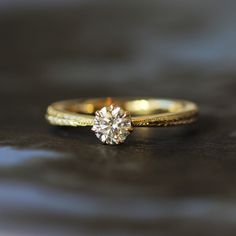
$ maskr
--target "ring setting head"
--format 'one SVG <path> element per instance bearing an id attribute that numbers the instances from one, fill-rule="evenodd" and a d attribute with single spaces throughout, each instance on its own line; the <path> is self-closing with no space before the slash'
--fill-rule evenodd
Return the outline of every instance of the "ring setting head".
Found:
<path id="1" fill-rule="evenodd" d="M 94 124 L 92 128 L 92 132 L 93 130 L 98 139 L 100 139 L 103 143 L 112 145 L 117 144 L 123 143 L 126 139 L 128 135 L 132 132 L 133 128 L 132 126 L 131 117 L 130 113 L 124 110 L 120 107 L 114 104 L 110 104 L 112 105 L 104 107 L 103 108 L 95 112 Z"/>

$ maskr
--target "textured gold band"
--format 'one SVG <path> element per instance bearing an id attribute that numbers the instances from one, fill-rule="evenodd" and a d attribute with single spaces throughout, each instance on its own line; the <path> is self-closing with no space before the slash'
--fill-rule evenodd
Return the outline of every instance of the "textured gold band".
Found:
<path id="1" fill-rule="evenodd" d="M 193 122 L 197 119 L 198 109 L 195 103 L 182 100 L 148 98 L 98 98 L 94 99 L 82 99 L 63 101 L 54 103 L 48 107 L 46 117 L 49 123 L 53 125 L 68 126 L 94 126 L 94 113 L 98 110 L 105 106 L 109 106 L 111 104 L 115 104 L 130 112 L 131 116 L 132 126 L 137 127 L 148 127 L 155 126 L 160 127 L 180 125 L 188 124 Z"/>

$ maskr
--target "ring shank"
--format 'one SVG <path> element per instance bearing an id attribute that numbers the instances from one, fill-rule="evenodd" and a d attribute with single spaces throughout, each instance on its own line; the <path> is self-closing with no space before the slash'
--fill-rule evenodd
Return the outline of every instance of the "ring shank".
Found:
<path id="1" fill-rule="evenodd" d="M 188 101 L 181 100 L 148 98 L 98 98 L 94 99 L 82 99 L 63 101 L 54 103 L 48 107 L 46 117 L 49 123 L 53 125 L 72 126 L 92 126 L 94 122 L 94 113 L 98 110 L 105 106 L 109 106 L 111 104 L 115 104 L 130 112 L 133 126 L 169 126 L 186 124 L 194 122 L 196 120 L 198 111 L 196 104 Z"/>

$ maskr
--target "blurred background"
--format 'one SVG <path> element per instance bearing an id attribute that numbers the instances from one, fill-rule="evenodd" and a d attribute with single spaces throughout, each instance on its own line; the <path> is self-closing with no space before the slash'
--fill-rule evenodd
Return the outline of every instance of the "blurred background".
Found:
<path id="1" fill-rule="evenodd" d="M 235 235 L 236 231 L 236 144 L 236 109 L 235 105 L 236 97 L 236 2 L 232 0 L 205 0 L 191 1 L 149 0 L 143 1 L 121 0 L 117 1 L 89 0 L 0 0 L 0 207 L 0 236 L 56 235 L 60 236 L 71 235 Z M 200 104 L 200 118 L 198 123 L 192 126 L 161 129 L 137 129 L 127 143 L 118 147 L 103 146 L 87 128 L 50 128 L 43 119 L 47 105 L 53 101 L 82 97 L 96 97 L 98 96 L 147 96 L 190 99 Z"/>

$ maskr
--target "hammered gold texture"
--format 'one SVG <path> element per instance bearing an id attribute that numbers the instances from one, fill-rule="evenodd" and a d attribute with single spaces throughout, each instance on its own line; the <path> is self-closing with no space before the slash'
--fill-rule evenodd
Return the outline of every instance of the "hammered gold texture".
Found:
<path id="1" fill-rule="evenodd" d="M 197 105 L 193 103 L 188 101 L 176 100 L 155 99 L 156 102 L 161 104 L 161 107 L 166 109 L 166 112 L 158 114 L 158 113 L 154 114 L 138 116 L 133 116 L 131 119 L 133 127 L 164 127 L 182 125 L 189 124 L 195 122 L 198 116 L 198 110 Z M 85 114 L 77 112 L 71 112 L 68 108 L 75 105 L 79 105 L 86 106 L 86 102 L 82 99 L 76 100 L 63 101 L 52 104 L 48 107 L 46 117 L 47 121 L 52 125 L 65 126 L 71 126 L 75 127 L 80 126 L 93 126 L 94 122 L 94 115 L 90 114 Z M 170 109 L 166 104 L 174 105 L 179 108 L 174 111 L 170 111 Z M 134 100 L 128 100 L 129 103 L 138 100 L 138 97 Z M 147 100 L 142 99 L 141 101 L 149 102 L 148 98 Z M 93 102 L 96 103 L 96 99 L 93 99 Z M 97 100 L 100 101 L 100 99 Z"/>

